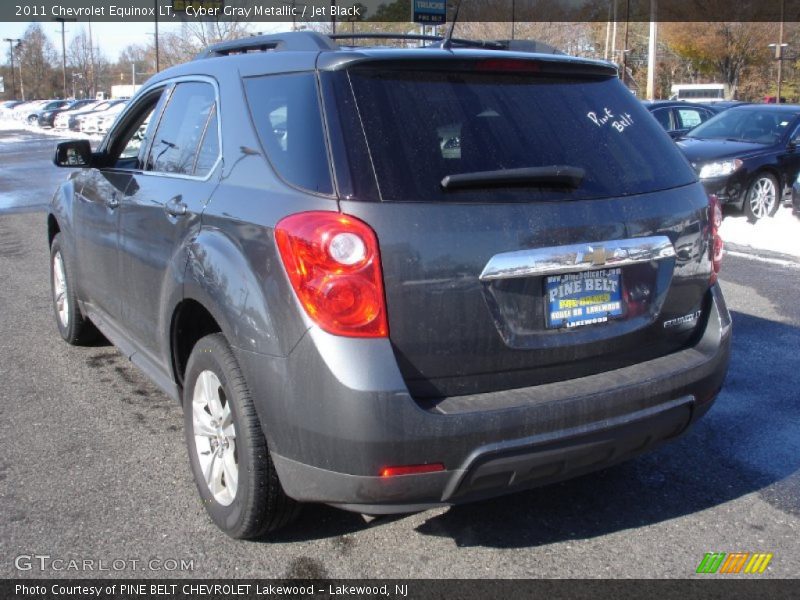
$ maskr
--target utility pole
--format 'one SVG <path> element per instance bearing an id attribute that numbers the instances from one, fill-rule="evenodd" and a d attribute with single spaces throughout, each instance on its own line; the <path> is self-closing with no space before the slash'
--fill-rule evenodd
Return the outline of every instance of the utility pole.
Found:
<path id="1" fill-rule="evenodd" d="M 512 0 L 511 31 L 511 40 L 515 40 L 515 23 L 516 21 L 515 0 Z"/>
<path id="2" fill-rule="evenodd" d="M 93 99 L 96 95 L 96 88 L 95 65 L 95 49 L 93 43 L 92 26 L 90 21 L 88 22 L 89 36 L 90 60 L 90 82 L 87 82 L 87 87 L 89 87 L 89 93 Z"/>
<path id="3" fill-rule="evenodd" d="M 626 9 L 626 19 L 624 41 L 622 64 L 623 83 L 627 86 L 626 80 L 627 76 L 627 55 L 629 50 L 628 47 L 629 32 L 630 12 L 630 0 L 627 0 Z"/>
<path id="4" fill-rule="evenodd" d="M 780 104 L 782 102 L 781 98 L 782 86 L 782 70 L 783 61 L 789 59 L 784 57 L 783 53 L 784 49 L 789 45 L 783 42 L 784 34 L 784 20 L 785 16 L 784 12 L 785 6 L 785 0 L 781 0 L 780 24 L 779 33 L 779 40 L 777 44 L 769 44 L 769 47 L 775 47 L 775 59 L 777 62 L 777 84 L 776 103 Z"/>
<path id="5" fill-rule="evenodd" d="M 657 0 L 651 0 L 650 22 L 648 57 L 648 67 L 647 88 L 646 92 L 648 100 L 655 100 L 655 91 L 657 42 Z"/>
<path id="6" fill-rule="evenodd" d="M 74 18 L 55 17 L 54 20 L 61 23 L 62 52 L 62 65 L 63 87 L 63 94 L 62 98 L 67 99 L 67 87 L 66 64 L 65 37 L 65 22 L 70 21 L 76 21 L 76 19 Z"/>
<path id="7" fill-rule="evenodd" d="M 9 53 L 11 66 L 12 80 L 12 97 L 16 99 L 16 79 L 14 67 L 14 52 L 13 43 L 16 42 L 18 43 L 22 41 L 17 38 L 4 38 L 3 41 L 9 42 Z"/>
<path id="8" fill-rule="evenodd" d="M 783 61 L 783 46 L 784 24 L 784 16 L 785 0 L 781 0 L 780 26 L 779 31 L 779 41 L 776 50 L 776 55 L 778 64 L 777 67 L 777 92 L 776 103 L 781 104 L 782 67 Z"/>

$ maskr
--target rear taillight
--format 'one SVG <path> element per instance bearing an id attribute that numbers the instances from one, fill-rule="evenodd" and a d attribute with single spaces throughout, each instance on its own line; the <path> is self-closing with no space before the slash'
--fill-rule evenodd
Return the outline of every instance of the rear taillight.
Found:
<path id="1" fill-rule="evenodd" d="M 388 337 L 388 326 L 378 244 L 375 234 L 370 227 L 358 219 L 336 212 L 302 212 L 285 218 L 276 225 L 275 236 L 280 255 L 295 293 L 311 319 L 323 329 L 333 334 L 351 337 Z"/>
<path id="2" fill-rule="evenodd" d="M 710 258 L 712 265 L 712 271 L 710 279 L 710 284 L 714 284 L 717 280 L 718 274 L 721 268 L 723 253 L 723 241 L 719 232 L 723 218 L 721 205 L 716 195 L 709 195 L 708 218 L 710 233 Z"/>

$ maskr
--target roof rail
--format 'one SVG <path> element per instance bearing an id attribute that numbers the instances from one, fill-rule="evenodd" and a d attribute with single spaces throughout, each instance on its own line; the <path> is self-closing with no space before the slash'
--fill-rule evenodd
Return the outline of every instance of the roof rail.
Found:
<path id="1" fill-rule="evenodd" d="M 361 33 L 351 34 L 341 33 L 343 34 L 327 35 L 329 39 L 336 40 L 359 39 L 382 39 L 436 42 L 439 48 L 444 41 L 444 37 L 439 36 L 412 34 L 384 33 Z M 499 41 L 489 40 L 470 40 L 455 38 L 451 40 L 451 45 L 465 47 L 483 48 L 500 50 L 507 49 L 507 44 Z"/>
<path id="2" fill-rule="evenodd" d="M 302 31 L 300 32 L 289 32 L 272 35 L 255 36 L 227 41 L 212 45 L 196 56 L 195 60 L 252 52 L 280 51 L 284 50 L 297 51 L 312 51 L 335 50 L 339 47 L 328 37 L 312 31 Z"/>

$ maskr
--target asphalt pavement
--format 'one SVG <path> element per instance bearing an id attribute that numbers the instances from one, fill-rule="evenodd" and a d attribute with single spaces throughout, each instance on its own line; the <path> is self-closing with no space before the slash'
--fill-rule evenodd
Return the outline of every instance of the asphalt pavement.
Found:
<path id="1" fill-rule="evenodd" d="M 800 264 L 772 264 L 751 256 L 726 257 L 720 280 L 734 319 L 733 356 L 727 383 L 710 413 L 685 436 L 651 453 L 615 467 L 559 484 L 480 503 L 373 520 L 325 506 L 307 506 L 296 524 L 265 542 L 233 541 L 217 530 L 206 516 L 190 475 L 180 410 L 110 345 L 70 348 L 58 336 L 50 302 L 45 214 L 40 211 L 65 173 L 48 164 L 54 142 L 32 133 L 0 132 L 0 516 L 0 577 L 174 576 L 189 577 L 474 577 L 521 578 L 695 577 L 695 569 L 706 552 L 773 552 L 765 577 L 798 577 L 800 560 Z M 82 570 L 69 570 L 70 560 L 80 561 Z"/>

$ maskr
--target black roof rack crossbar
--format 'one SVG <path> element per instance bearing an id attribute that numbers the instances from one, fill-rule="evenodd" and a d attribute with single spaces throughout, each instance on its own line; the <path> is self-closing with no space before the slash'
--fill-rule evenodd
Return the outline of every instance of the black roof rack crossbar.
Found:
<path id="1" fill-rule="evenodd" d="M 223 42 L 209 46 L 206 50 L 197 55 L 196 60 L 242 53 L 288 50 L 293 51 L 313 51 L 334 50 L 338 48 L 331 38 L 312 31 L 305 31 L 301 32 L 288 32 L 275 35 L 267 35 L 255 36 Z"/>
<path id="2" fill-rule="evenodd" d="M 361 39 L 378 39 L 393 40 L 426 41 L 435 42 L 440 46 L 445 41 L 443 37 L 438 36 L 415 34 L 379 33 L 361 33 L 349 34 L 344 33 L 326 36 L 334 40 Z M 470 40 L 454 38 L 449 41 L 455 46 L 494 49 L 502 50 L 507 48 L 507 44 L 497 41 L 489 40 L 485 41 L 481 40 Z"/>

